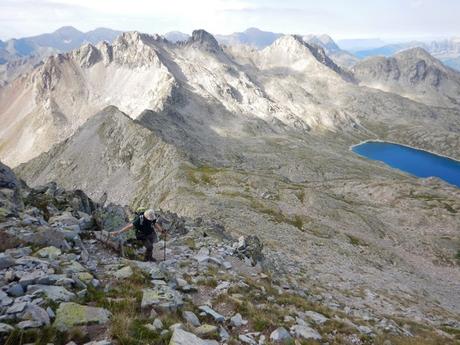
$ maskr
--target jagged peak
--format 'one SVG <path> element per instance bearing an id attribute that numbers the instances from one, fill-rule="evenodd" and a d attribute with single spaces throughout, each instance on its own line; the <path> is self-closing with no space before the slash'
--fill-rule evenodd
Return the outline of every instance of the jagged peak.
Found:
<path id="1" fill-rule="evenodd" d="M 186 44 L 190 46 L 201 47 L 208 51 L 214 52 L 218 52 L 222 51 L 222 49 L 217 41 L 213 35 L 206 31 L 202 29 L 198 29 L 200 30 L 195 30 L 192 32 L 192 36 L 187 40 Z"/>
<path id="2" fill-rule="evenodd" d="M 338 74 L 346 81 L 354 82 L 354 78 L 349 72 L 345 71 L 333 62 L 328 56 L 323 48 L 317 45 L 312 45 L 304 41 L 303 37 L 296 35 L 286 35 L 279 38 L 270 46 L 263 50 L 269 53 L 273 50 L 280 50 L 284 53 L 289 54 L 299 59 L 310 56 L 318 62 L 324 65 Z"/>
<path id="3" fill-rule="evenodd" d="M 151 35 L 149 34 L 141 33 L 137 31 L 132 31 L 128 32 L 124 32 L 118 36 L 113 45 L 125 45 L 142 43 L 145 44 L 162 42 L 166 42 L 166 39 L 160 35 L 156 34 Z"/>
<path id="4" fill-rule="evenodd" d="M 79 48 L 71 52 L 73 58 L 80 63 L 81 66 L 87 68 L 92 66 L 98 62 L 101 58 L 101 53 L 97 47 L 90 43 L 86 43 Z"/>

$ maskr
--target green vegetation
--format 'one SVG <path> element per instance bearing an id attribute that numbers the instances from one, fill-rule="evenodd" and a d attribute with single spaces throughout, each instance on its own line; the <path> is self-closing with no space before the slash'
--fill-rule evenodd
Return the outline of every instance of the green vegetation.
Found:
<path id="1" fill-rule="evenodd" d="M 350 243 L 355 246 L 368 246 L 368 244 L 363 240 L 353 235 L 347 234 L 346 235 L 349 239 Z"/>

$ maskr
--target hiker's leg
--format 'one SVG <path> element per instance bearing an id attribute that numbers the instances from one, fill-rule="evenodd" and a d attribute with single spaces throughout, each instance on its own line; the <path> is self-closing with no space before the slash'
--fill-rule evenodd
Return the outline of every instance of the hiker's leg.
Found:
<path id="1" fill-rule="evenodd" d="M 153 251 L 153 237 L 151 236 L 146 236 L 146 237 L 143 241 L 144 247 L 146 248 L 144 261 L 153 261 L 153 255 L 152 257 Z"/>

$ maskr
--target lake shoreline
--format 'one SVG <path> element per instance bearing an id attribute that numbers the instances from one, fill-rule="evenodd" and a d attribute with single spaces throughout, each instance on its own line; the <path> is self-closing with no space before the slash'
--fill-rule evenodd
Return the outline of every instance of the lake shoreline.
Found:
<path id="1" fill-rule="evenodd" d="M 374 142 L 381 143 L 387 143 L 406 147 L 417 150 L 426 152 L 435 155 L 445 158 L 449 159 L 458 163 L 460 163 L 460 160 L 451 157 L 443 154 L 438 153 L 428 150 L 408 145 L 399 143 L 397 142 L 379 139 L 369 139 L 367 140 L 361 141 L 360 143 L 349 146 L 349 150 L 356 154 L 357 153 L 353 151 L 353 148 L 359 146 L 363 144 Z"/>

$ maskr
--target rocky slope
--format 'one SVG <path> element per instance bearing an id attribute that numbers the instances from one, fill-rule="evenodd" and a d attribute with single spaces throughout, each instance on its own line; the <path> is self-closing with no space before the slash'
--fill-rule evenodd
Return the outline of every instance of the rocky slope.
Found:
<path id="1" fill-rule="evenodd" d="M 16 171 L 34 187 L 53 178 L 68 189 L 81 188 L 96 200 L 107 191 L 107 200 L 130 205 L 150 204 L 191 217 L 217 220 L 233 236 L 256 234 L 272 254 L 271 270 L 296 286 L 316 290 L 340 304 L 377 315 L 418 319 L 424 324 L 439 327 L 458 318 L 459 265 L 457 260 L 460 201 L 458 190 L 438 180 L 418 180 L 375 162 L 366 161 L 350 152 L 349 146 L 365 139 L 385 139 L 416 146 L 459 158 L 460 118 L 458 109 L 433 107 L 398 95 L 358 85 L 320 49 L 295 36 L 284 36 L 263 50 L 223 47 L 208 33 L 197 30 L 187 42 L 173 44 L 160 37 L 131 33 L 122 35 L 113 45 L 91 46 L 48 60 L 50 74 L 38 72 L 16 82 L 20 85 L 42 80 L 19 99 L 8 89 L 11 108 L 22 109 L 25 121 L 33 138 L 52 123 L 43 121 L 50 115 L 65 121 L 52 124 L 68 139 L 26 164 L 17 167 Z M 23 106 L 35 90 L 43 90 L 53 109 L 64 109 L 59 118 L 47 108 L 41 113 L 34 111 L 43 103 L 31 104 L 28 114 Z M 1 153 L 11 161 L 17 158 L 7 150 L 26 140 L 10 134 L 11 144 L 2 142 Z M 48 135 L 48 148 L 32 148 L 27 152 L 31 156 L 47 149 L 60 137 Z M 9 117 L 1 116 L 5 123 L 19 121 L 10 109 Z M 2 139 L 16 126 L 11 125 L 2 130 Z M 108 103 L 118 106 L 119 110 L 111 107 L 93 116 Z"/>
<path id="2" fill-rule="evenodd" d="M 397 93 L 423 103 L 438 106 L 459 107 L 460 91 L 460 73 L 457 72 L 445 66 L 439 61 L 431 56 L 428 52 L 420 48 L 415 48 L 403 51 L 390 58 L 377 57 L 367 59 L 354 66 L 353 71 L 356 77 L 362 84 L 390 92 Z"/>
<path id="3" fill-rule="evenodd" d="M 127 223 L 126 209 L 112 204 L 106 205 L 94 202 L 81 191 L 65 191 L 52 182 L 33 190 L 17 179 L 9 168 L 0 163 L 0 235 L 1 239 L 0 270 L 0 341 L 7 344 L 39 343 L 104 345 L 133 343 L 138 344 L 202 345 L 225 344 L 334 343 L 363 345 L 414 342 L 418 344 L 432 343 L 455 344 L 455 328 L 459 323 L 451 319 L 442 332 L 436 330 L 442 324 L 422 325 L 410 320 L 378 316 L 366 307 L 353 308 L 337 300 L 327 292 L 300 286 L 289 277 L 273 270 L 278 260 L 276 253 L 264 247 L 256 236 L 241 237 L 236 242 L 217 221 L 209 219 L 185 219 L 169 212 L 157 212 L 161 223 L 168 233 L 166 248 L 163 240 L 155 245 L 154 253 L 158 263 L 148 263 L 137 261 L 143 250 L 128 238 L 109 237 L 108 233 Z"/>

